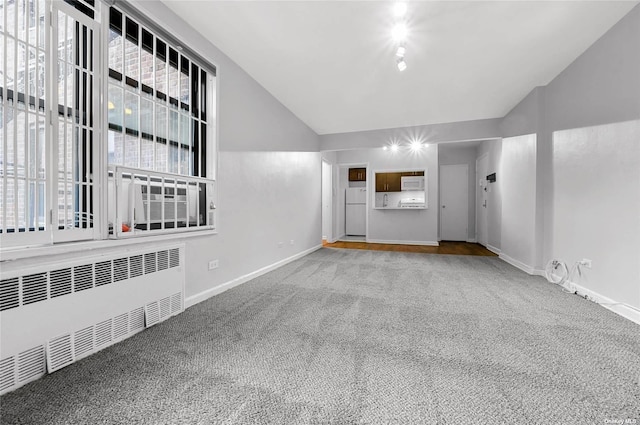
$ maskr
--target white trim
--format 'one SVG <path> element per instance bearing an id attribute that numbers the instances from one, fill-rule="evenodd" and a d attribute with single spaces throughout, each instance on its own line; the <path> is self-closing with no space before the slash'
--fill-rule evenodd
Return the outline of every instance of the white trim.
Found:
<path id="1" fill-rule="evenodd" d="M 366 239 L 367 244 L 368 243 L 393 244 L 406 245 L 410 245 L 433 246 L 439 246 L 439 242 L 435 241 L 417 241 L 395 240 L 386 240 L 370 239 Z"/>
<path id="2" fill-rule="evenodd" d="M 303 257 L 313 252 L 322 248 L 321 244 L 304 251 L 252 272 L 239 277 L 215 287 L 185 298 L 184 303 L 184 308 L 186 309 L 205 300 L 256 278 L 276 269 L 293 261 Z"/>
<path id="3" fill-rule="evenodd" d="M 523 271 L 528 274 L 533 275 L 535 271 L 533 267 L 526 264 L 507 255 L 503 253 L 500 253 L 499 256 L 500 259 Z"/>
<path id="4" fill-rule="evenodd" d="M 489 244 L 488 243 L 485 247 L 490 251 L 500 256 L 501 250 Z"/>
<path id="5" fill-rule="evenodd" d="M 476 238 L 470 238 L 465 242 L 470 243 L 477 243 L 477 242 Z"/>
<path id="6" fill-rule="evenodd" d="M 154 244 L 165 241 L 185 239 L 217 235 L 218 231 L 208 230 L 199 230 L 195 231 L 166 234 L 143 236 L 135 238 L 123 239 L 111 239 L 88 241 L 82 241 L 75 243 L 33 246 L 25 246 L 18 249 L 0 250 L 0 262 L 20 259 L 88 251 L 92 250 L 101 249 L 115 248 L 133 245 Z"/>
<path id="7" fill-rule="evenodd" d="M 628 304 L 616 301 L 584 287 L 574 282 L 568 281 L 561 286 L 566 290 L 579 296 L 595 303 L 635 323 L 640 325 L 640 309 L 634 307 Z"/>

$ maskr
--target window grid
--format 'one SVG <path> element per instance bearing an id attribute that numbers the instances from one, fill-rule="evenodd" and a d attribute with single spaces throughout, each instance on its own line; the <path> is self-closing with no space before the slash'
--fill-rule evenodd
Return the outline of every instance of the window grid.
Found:
<path id="1" fill-rule="evenodd" d="M 191 176 L 206 177 L 207 172 L 206 155 L 207 120 L 206 113 L 207 71 L 182 53 L 178 47 L 173 47 L 121 11 L 112 7 L 110 11 L 109 40 L 109 98 L 108 102 L 109 116 L 109 164 Z"/>
<path id="2" fill-rule="evenodd" d="M 44 104 L 46 91 L 45 60 L 46 33 L 45 28 L 45 0 L 24 0 L 20 1 L 4 0 L 0 5 L 2 12 L 0 19 L 0 49 L 2 53 L 0 84 L 0 172 L 0 233 L 45 233 L 45 205 L 46 159 L 45 155 L 46 117 Z"/>

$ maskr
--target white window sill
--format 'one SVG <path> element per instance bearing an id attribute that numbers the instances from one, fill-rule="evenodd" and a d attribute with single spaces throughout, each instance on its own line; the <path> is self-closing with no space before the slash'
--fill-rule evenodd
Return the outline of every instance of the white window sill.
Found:
<path id="1" fill-rule="evenodd" d="M 43 245 L 24 247 L 11 248 L 0 251 L 0 262 L 10 261 L 45 256 L 65 254 L 79 252 L 84 252 L 102 249 L 148 244 L 156 244 L 159 242 L 210 236 L 218 234 L 217 230 L 213 229 L 144 236 L 121 239 L 110 239 L 74 242 L 61 243 L 53 245 Z"/>

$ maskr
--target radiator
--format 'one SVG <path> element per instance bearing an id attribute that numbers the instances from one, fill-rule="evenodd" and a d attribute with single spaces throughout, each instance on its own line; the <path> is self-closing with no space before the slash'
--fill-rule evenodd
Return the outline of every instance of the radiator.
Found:
<path id="1" fill-rule="evenodd" d="M 62 262 L 37 264 L 0 273 L 0 394 L 12 391 L 29 382 L 60 369 L 183 311 L 184 307 L 184 244 L 175 244 L 153 249 L 137 249 L 99 254 L 75 256 Z"/>

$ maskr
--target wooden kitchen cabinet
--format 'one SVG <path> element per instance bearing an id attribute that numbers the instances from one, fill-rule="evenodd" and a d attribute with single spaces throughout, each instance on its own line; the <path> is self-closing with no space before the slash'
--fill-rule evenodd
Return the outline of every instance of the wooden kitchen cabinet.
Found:
<path id="1" fill-rule="evenodd" d="M 349 176 L 348 180 L 351 181 L 366 181 L 366 168 L 349 168 Z"/>
<path id="2" fill-rule="evenodd" d="M 403 172 L 402 171 L 401 176 L 424 176 L 424 171 L 411 171 L 407 172 Z"/>
<path id="3" fill-rule="evenodd" d="M 401 191 L 401 180 L 402 172 L 392 172 L 390 173 L 376 173 L 376 192 L 397 192 Z"/>

